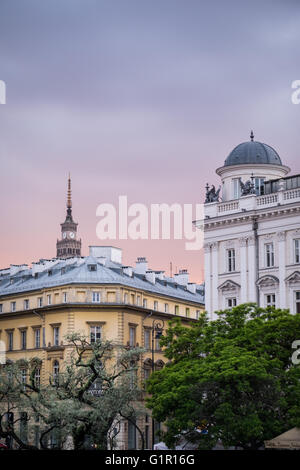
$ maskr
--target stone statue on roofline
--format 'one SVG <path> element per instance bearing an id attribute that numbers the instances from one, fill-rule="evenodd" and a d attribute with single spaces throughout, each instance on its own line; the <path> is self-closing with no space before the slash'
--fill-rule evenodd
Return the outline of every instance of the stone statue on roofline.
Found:
<path id="1" fill-rule="evenodd" d="M 206 196 L 205 203 L 218 202 L 219 200 L 219 195 L 221 188 L 221 186 L 220 185 L 217 191 L 215 187 L 213 184 L 211 188 L 210 189 L 208 184 L 207 182 L 206 189 Z"/>
<path id="2" fill-rule="evenodd" d="M 254 186 L 253 182 L 252 182 L 249 180 L 247 180 L 244 184 L 240 179 L 241 196 L 250 195 L 248 194 L 253 194 L 255 193 Z"/>

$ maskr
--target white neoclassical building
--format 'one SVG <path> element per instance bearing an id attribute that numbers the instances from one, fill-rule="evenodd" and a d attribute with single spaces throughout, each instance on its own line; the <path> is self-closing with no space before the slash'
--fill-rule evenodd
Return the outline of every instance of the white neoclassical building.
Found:
<path id="1" fill-rule="evenodd" d="M 300 175 L 287 176 L 291 169 L 282 164 L 279 154 L 268 145 L 255 141 L 251 131 L 250 141 L 242 143 L 235 147 L 226 159 L 224 165 L 215 171 L 221 180 L 218 190 L 208 187 L 204 212 L 205 290 L 205 305 L 211 319 L 215 318 L 215 311 L 246 302 L 255 302 L 264 307 L 270 305 L 282 308 L 289 308 L 291 312 L 300 312 Z"/>

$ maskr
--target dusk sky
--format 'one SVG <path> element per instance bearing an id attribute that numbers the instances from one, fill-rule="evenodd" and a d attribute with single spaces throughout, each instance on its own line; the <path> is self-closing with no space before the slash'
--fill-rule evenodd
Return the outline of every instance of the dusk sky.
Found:
<path id="1" fill-rule="evenodd" d="M 293 173 L 300 173 L 300 105 L 291 104 L 292 82 L 300 78 L 300 0 L 264 1 L 136 0 L 0 0 L 0 78 L 7 86 L 6 105 L 0 105 L 0 268 L 56 256 L 56 241 L 60 234 L 60 223 L 64 221 L 68 171 L 72 175 L 73 213 L 83 245 L 83 254 L 88 255 L 88 246 L 105 244 L 123 247 L 123 262 L 133 266 L 137 256 L 146 256 L 152 269 L 168 269 L 171 260 L 174 268 L 187 268 L 196 282 L 204 279 L 201 251 L 185 251 L 184 241 L 147 240 L 137 241 L 115 240 L 103 242 L 96 237 L 96 208 L 101 203 L 117 203 L 118 195 L 127 195 L 129 203 L 203 203 L 206 182 L 220 184 L 214 169 L 221 166 L 231 150 L 238 144 L 249 139 L 250 130 L 254 129 L 255 139 L 273 146 Z"/>

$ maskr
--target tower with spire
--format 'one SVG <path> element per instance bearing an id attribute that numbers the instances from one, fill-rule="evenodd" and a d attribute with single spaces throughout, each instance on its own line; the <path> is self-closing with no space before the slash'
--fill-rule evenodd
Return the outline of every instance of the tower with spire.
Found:
<path id="1" fill-rule="evenodd" d="M 77 223 L 73 221 L 72 212 L 71 184 L 71 178 L 69 173 L 68 181 L 67 200 L 67 208 L 66 217 L 65 221 L 61 225 L 61 239 L 57 241 L 56 247 L 58 252 L 56 254 L 57 258 L 62 258 L 64 259 L 72 257 L 81 257 L 81 240 L 77 240 Z"/>

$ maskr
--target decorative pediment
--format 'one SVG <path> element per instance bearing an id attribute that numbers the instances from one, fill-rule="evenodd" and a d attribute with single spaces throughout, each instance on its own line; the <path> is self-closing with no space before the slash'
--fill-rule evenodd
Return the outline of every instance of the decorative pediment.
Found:
<path id="1" fill-rule="evenodd" d="M 152 360 L 149 358 L 147 358 L 145 359 L 143 365 L 144 363 L 144 368 L 151 368 L 152 366 Z"/>
<path id="2" fill-rule="evenodd" d="M 218 290 L 220 290 L 223 292 L 235 291 L 238 289 L 240 289 L 240 285 L 237 283 L 231 280 L 225 280 L 218 288 Z"/>
<path id="3" fill-rule="evenodd" d="M 300 271 L 296 271 L 294 272 L 285 279 L 286 282 L 291 284 L 298 283 L 300 282 Z"/>
<path id="4" fill-rule="evenodd" d="M 164 361 L 163 361 L 160 359 L 158 359 L 155 363 L 155 368 L 158 369 L 163 368 L 165 364 Z"/>
<path id="5" fill-rule="evenodd" d="M 270 275 L 267 275 L 263 276 L 259 279 L 256 281 L 256 285 L 260 287 L 267 287 L 276 286 L 279 284 L 279 280 L 276 276 Z"/>

